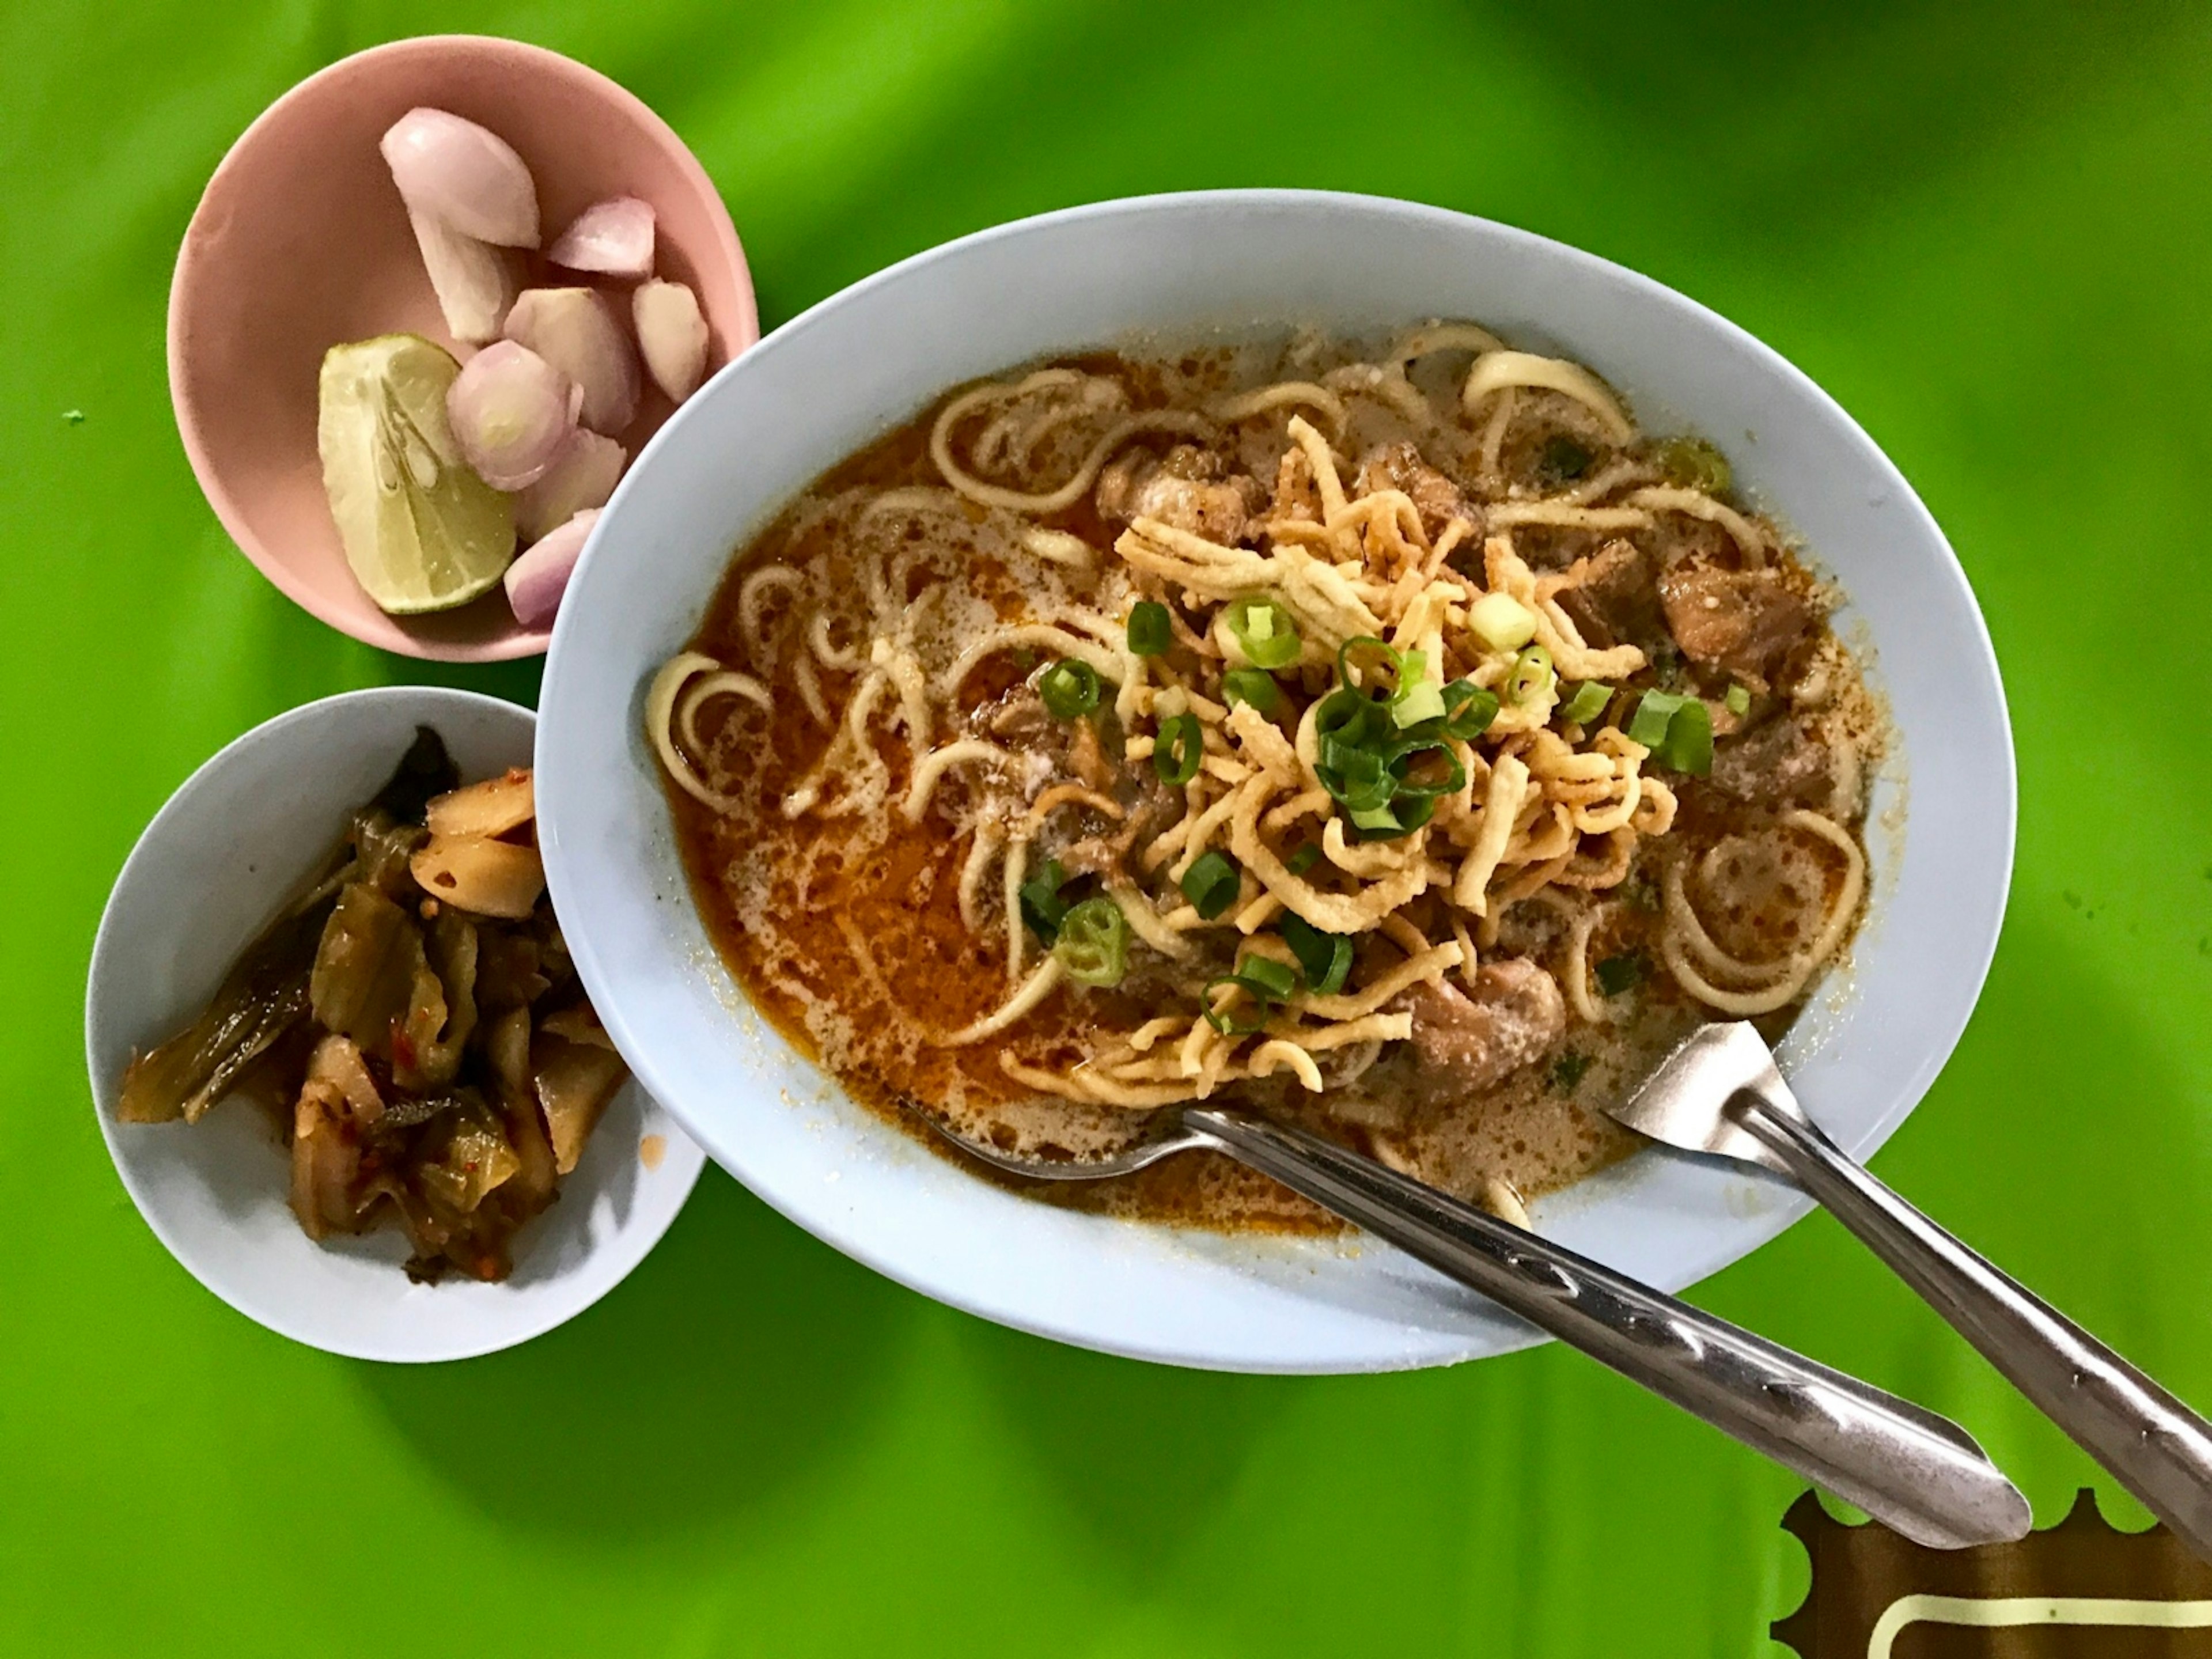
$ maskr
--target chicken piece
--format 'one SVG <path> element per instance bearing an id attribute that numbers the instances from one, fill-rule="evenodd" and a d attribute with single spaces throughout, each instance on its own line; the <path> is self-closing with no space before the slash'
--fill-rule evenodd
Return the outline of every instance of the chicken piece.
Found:
<path id="1" fill-rule="evenodd" d="M 1658 586 L 1669 629 L 1685 654 L 1699 665 L 1729 671 L 1754 690 L 1765 690 L 1777 665 L 1807 641 L 1820 622 L 1817 611 L 1771 571 L 1729 571 L 1708 566 L 1671 569 L 1659 579 Z"/>
<path id="2" fill-rule="evenodd" d="M 1087 719 L 1073 722 L 1070 744 L 1070 763 L 1078 778 L 1089 788 L 1103 793 L 1113 787 L 1115 781 L 1114 770 L 1107 759 L 1094 724 Z"/>
<path id="3" fill-rule="evenodd" d="M 1352 494 L 1358 495 L 1393 489 L 1407 494 L 1419 511 L 1425 531 L 1433 541 L 1455 518 L 1473 523 L 1476 520 L 1456 484 L 1443 473 L 1427 463 L 1412 441 L 1401 441 L 1376 447 L 1364 458 L 1355 478 Z"/>
<path id="4" fill-rule="evenodd" d="M 1045 708 L 1039 694 L 1026 684 L 1012 690 L 999 702 L 982 705 L 970 719 L 975 727 L 1020 750 L 1044 747 L 1054 734 L 1058 725 Z"/>
<path id="5" fill-rule="evenodd" d="M 1186 444 L 1161 458 L 1140 449 L 1132 450 L 1104 471 L 1097 487 L 1097 506 L 1103 518 L 1126 522 L 1149 517 L 1220 544 L 1233 544 L 1240 540 L 1260 494 L 1254 480 L 1243 474 L 1230 475 L 1218 457 Z"/>
<path id="6" fill-rule="evenodd" d="M 1711 788 L 1741 801 L 1777 809 L 1796 805 L 1824 811 L 1833 806 L 1838 788 L 1835 753 L 1797 720 L 1778 718 L 1717 745 L 1710 781 Z"/>
<path id="7" fill-rule="evenodd" d="M 1398 999 L 1396 1006 L 1411 1014 L 1415 1091 L 1432 1103 L 1458 1103 L 1546 1056 L 1565 1034 L 1565 1010 L 1560 989 L 1549 974 L 1526 958 L 1512 957 L 1486 963 L 1478 970 L 1471 993 L 1451 985 L 1414 984 Z"/>
<path id="8" fill-rule="evenodd" d="M 1101 816 L 1085 812 L 1080 821 L 1100 826 L 1065 845 L 1049 849 L 1048 855 L 1057 859 L 1070 875 L 1093 875 L 1108 880 L 1133 873 L 1133 856 L 1174 822 L 1184 809 L 1182 793 L 1162 783 L 1149 767 L 1116 769 L 1110 786 L 1103 791 L 1125 809 L 1119 823 L 1103 822 Z M 1057 822 L 1063 826 L 1078 821 L 1076 813 L 1060 814 Z"/>
<path id="9" fill-rule="evenodd" d="M 1616 538 L 1577 563 L 1568 574 L 1581 573 L 1576 586 L 1559 592 L 1558 601 L 1589 644 L 1601 649 L 1629 643 L 1648 649 L 1664 640 L 1668 628 L 1651 562 L 1636 544 Z"/>

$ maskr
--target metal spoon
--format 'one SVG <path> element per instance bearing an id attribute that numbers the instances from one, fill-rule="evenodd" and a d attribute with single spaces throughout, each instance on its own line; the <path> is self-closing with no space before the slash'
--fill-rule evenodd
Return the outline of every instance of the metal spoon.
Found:
<path id="1" fill-rule="evenodd" d="M 1923 1544 L 1944 1549 L 2019 1538 L 2032 1518 L 2027 1501 L 1965 1431 L 1947 1419 L 1784 1348 L 1314 1135 L 1224 1108 L 1186 1105 L 1157 1112 L 1128 1148 L 1097 1160 L 1055 1161 L 1019 1157 L 951 1131 L 933 1112 L 908 1103 L 938 1133 L 981 1161 L 1013 1174 L 1053 1180 L 1088 1180 L 1128 1173 L 1177 1152 L 1210 1147 L 1255 1169 L 1491 1299 Z"/>
<path id="2" fill-rule="evenodd" d="M 1750 1163 L 1790 1179 L 1837 1216 L 2042 1410 L 2160 1517 L 2201 1558 L 2212 1559 L 2212 1425 L 2136 1367 L 1901 1199 L 1844 1154 L 1806 1115 L 1781 1077 L 1770 1048 L 1750 1024 L 1735 1023 L 1704 1026 L 1664 1063 L 1634 1099 L 1610 1113 L 1623 1124 L 1674 1146 Z"/>

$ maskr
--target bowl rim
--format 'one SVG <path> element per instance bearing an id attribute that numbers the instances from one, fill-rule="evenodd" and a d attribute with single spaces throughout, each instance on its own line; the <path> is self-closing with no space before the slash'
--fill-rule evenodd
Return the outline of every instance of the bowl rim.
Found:
<path id="1" fill-rule="evenodd" d="M 707 1160 L 702 1148 L 685 1132 L 669 1140 L 662 1164 L 679 1186 L 665 1196 L 666 1212 L 655 1225 L 632 1234 L 601 1237 L 593 1253 L 624 1245 L 635 1252 L 612 1276 L 577 1299 L 546 1297 L 548 1316 L 484 1340 L 458 1342 L 434 1352 L 390 1352 L 368 1343 L 349 1344 L 299 1322 L 288 1310 L 252 1304 L 232 1285 L 206 1271 L 191 1241 L 173 1228 L 166 1208 L 154 1200 L 118 1139 L 122 1126 L 112 1115 L 113 1082 L 103 1072 L 98 1001 L 123 915 L 121 899 L 136 865 L 153 860 L 167 821 L 191 795 L 218 787 L 224 772 L 239 753 L 291 726 L 345 719 L 350 710 L 381 702 L 465 708 L 501 719 L 520 716 L 535 742 L 536 712 L 525 706 L 475 691 L 432 685 L 392 684 L 342 691 L 293 707 L 240 732 L 197 766 L 149 819 L 118 868 L 103 906 L 88 961 L 83 1030 L 90 1107 L 116 1174 L 143 1222 L 180 1267 L 217 1299 L 258 1325 L 302 1345 L 350 1358 L 404 1364 L 431 1364 L 475 1358 L 525 1343 L 575 1318 L 621 1284 L 651 1254 L 689 1201 Z M 641 1080 L 633 1073 L 632 1085 L 653 1103 Z"/>
<path id="2" fill-rule="evenodd" d="M 295 578 L 286 565 L 268 556 L 203 439 L 188 387 L 183 335 L 183 300 L 195 271 L 196 231 L 209 199 L 245 153 L 294 108 L 372 60 L 410 57 L 429 58 L 457 49 L 490 50 L 532 70 L 578 78 L 632 120 L 665 143 L 689 186 L 708 205 L 716 254 L 734 275 L 741 300 L 744 338 L 732 342 L 732 362 L 761 339 L 757 295 L 745 255 L 725 199 L 691 148 L 651 106 L 604 71 L 550 48 L 504 36 L 442 32 L 378 43 L 329 63 L 292 85 L 264 107 L 230 143 L 200 193 L 178 249 L 166 301 L 164 359 L 173 422 L 195 480 L 234 549 L 292 602 L 333 629 L 368 645 L 424 661 L 494 662 L 543 655 L 550 647 L 550 628 L 520 628 L 500 639 L 475 642 L 419 640 L 402 631 L 399 639 L 368 639 L 319 589 Z"/>
<path id="3" fill-rule="evenodd" d="M 2018 766 L 2002 673 L 1984 613 L 1949 538 L 1896 464 L 1834 397 L 1775 349 L 1696 299 L 1627 266 L 1535 232 L 1436 205 L 1359 192 L 1267 187 L 1161 192 L 1082 204 L 991 226 L 921 251 L 825 296 L 769 333 L 744 358 L 726 365 L 648 443 L 625 474 L 586 549 L 576 580 L 604 545 L 660 446 L 677 442 L 682 420 L 700 418 L 719 382 L 743 371 L 757 374 L 797 338 L 830 316 L 921 270 L 998 242 L 1090 220 L 1190 208 L 1367 210 L 1433 224 L 1474 227 L 1504 243 L 1639 291 L 1649 301 L 1690 313 L 1699 325 L 1727 338 L 1756 361 L 1762 374 L 1828 411 L 1846 437 L 1922 517 L 1939 557 L 1926 561 L 1929 578 L 1950 586 L 1969 624 L 1956 641 L 1994 697 L 2002 786 L 1984 828 L 1996 836 L 1986 923 L 1959 960 L 1965 989 L 1954 1016 L 1897 1085 L 1881 1112 L 1845 1148 L 1863 1162 L 1915 1111 L 1948 1060 L 1976 1009 L 2000 939 L 2013 877 L 2017 840 Z M 672 1103 L 670 1108 L 729 1172 L 773 1208 L 834 1248 L 902 1285 L 962 1310 L 1043 1337 L 1133 1358 L 1206 1368 L 1302 1374 L 1336 1374 L 1388 1367 L 1322 1358 L 1250 1364 L 1139 1341 L 1105 1340 L 1079 1319 L 1012 1313 L 985 1295 L 949 1286 L 931 1265 L 859 1243 L 827 1209 L 757 1182 L 732 1138 L 693 1123 Z M 1757 1215 L 1733 1218 L 1734 1227 L 1674 1271 L 1652 1277 L 1659 1289 L 1677 1292 L 1760 1249 L 1817 1206 L 1798 1190 L 1771 1182 L 1771 1200 Z M 568 936 L 580 969 L 619 1045 L 659 1099 L 676 1101 L 683 1091 L 662 1085 L 652 1048 L 637 1041 L 620 996 L 599 994 L 607 972 L 585 905 Z M 556 622 L 540 705 L 556 704 L 563 645 L 583 623 L 572 606 Z M 1480 1354 L 1439 1355 L 1396 1362 L 1413 1365 L 1458 1363 L 1551 1340 L 1526 1327 L 1521 1340 L 1493 1345 Z M 566 855 L 556 828 L 547 847 L 548 883 L 556 893 L 566 883 Z M 1680 1155 L 1647 1148 L 1611 1170 Z M 544 770 L 547 726 L 540 723 L 539 762 Z M 772 510 L 740 532 L 750 535 L 773 516 Z M 1608 1170 L 1576 1184 L 1588 1192 Z"/>

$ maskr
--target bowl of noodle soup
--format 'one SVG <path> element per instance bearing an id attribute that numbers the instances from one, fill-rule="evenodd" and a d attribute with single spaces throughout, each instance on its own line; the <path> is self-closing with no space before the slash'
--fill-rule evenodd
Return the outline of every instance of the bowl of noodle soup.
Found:
<path id="1" fill-rule="evenodd" d="M 1112 202 L 1006 226 L 918 256 L 823 302 L 723 371 L 641 455 L 600 521 L 554 636 L 537 744 L 540 834 L 553 894 L 592 1002 L 641 1080 L 734 1175 L 800 1225 L 906 1285 L 1000 1322 L 1109 1352 L 1226 1370 L 1335 1372 L 1448 1363 L 1522 1346 L 1534 1334 L 1477 1297 L 1200 1165 L 1156 1182 L 1052 1202 L 978 1180 L 897 1121 L 907 1094 L 1007 1145 L 1080 1152 L 1154 1104 L 1213 1093 L 1320 1127 L 1656 1285 L 1676 1290 L 1753 1249 L 1808 1207 L 1775 1182 L 1630 1148 L 1588 1110 L 1701 1018 L 1765 1019 L 1802 1097 L 1850 1152 L 1869 1154 L 1919 1101 L 1968 1018 L 1999 929 L 2011 860 L 2014 771 L 2000 679 L 1973 597 L 1939 529 L 1893 466 L 1826 394 L 1742 331 L 1646 278 L 1528 234 L 1413 204 L 1261 191 Z"/>

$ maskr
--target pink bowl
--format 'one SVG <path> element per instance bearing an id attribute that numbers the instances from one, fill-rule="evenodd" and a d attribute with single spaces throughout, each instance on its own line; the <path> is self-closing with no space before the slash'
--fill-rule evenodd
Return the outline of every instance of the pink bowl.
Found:
<path id="1" fill-rule="evenodd" d="M 499 589 L 457 611 L 404 619 L 381 612 L 353 579 L 327 508 L 317 449 L 318 374 L 331 344 L 411 330 L 453 348 L 377 140 L 410 106 L 439 106 L 483 124 L 513 144 L 533 172 L 547 246 L 583 206 L 614 194 L 639 195 L 657 210 L 659 274 L 693 286 L 710 329 L 709 373 L 758 339 L 757 312 L 746 261 L 726 207 L 705 171 L 670 127 L 633 94 L 599 73 L 545 49 L 489 36 L 431 36 L 371 48 L 322 70 L 282 96 L 235 143 L 208 184 L 181 247 L 170 294 L 167 351 L 173 407 L 188 459 L 216 514 L 247 557 L 285 593 L 321 620 L 367 643 L 414 657 L 477 662 L 543 653 L 550 633 L 519 625 Z M 633 457 L 672 410 L 649 383 L 636 420 L 620 439 Z"/>

